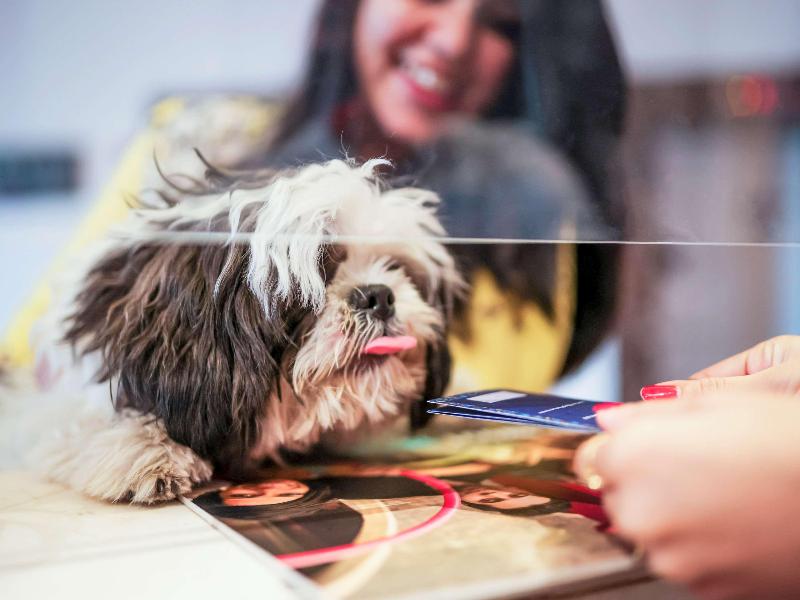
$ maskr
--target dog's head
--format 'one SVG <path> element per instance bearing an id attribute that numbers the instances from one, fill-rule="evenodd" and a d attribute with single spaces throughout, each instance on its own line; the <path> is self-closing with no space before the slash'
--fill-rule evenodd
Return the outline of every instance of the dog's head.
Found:
<path id="1" fill-rule="evenodd" d="M 436 217 L 437 196 L 419 189 L 385 189 L 374 173 L 381 160 L 358 166 L 339 160 L 276 175 L 268 183 L 179 201 L 171 205 L 138 211 L 126 228 L 133 240 L 117 245 L 92 266 L 78 291 L 65 338 L 82 353 L 98 353 L 102 366 L 98 379 L 111 382 L 115 405 L 151 413 L 162 420 L 173 438 L 225 466 L 276 452 L 280 448 L 304 450 L 327 431 L 347 431 L 400 414 L 414 403 L 442 392 L 450 372 L 445 336 L 450 302 L 462 284 L 450 254 L 436 238 L 445 234 Z M 197 242 L 206 231 L 231 234 L 224 243 Z M 147 236 L 176 233 L 171 243 L 155 243 Z M 413 411 L 418 422 L 425 411 Z"/>

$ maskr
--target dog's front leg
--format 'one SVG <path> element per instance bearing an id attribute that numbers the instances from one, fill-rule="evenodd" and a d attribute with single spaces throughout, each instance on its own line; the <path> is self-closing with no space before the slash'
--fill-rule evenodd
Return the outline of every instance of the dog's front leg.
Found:
<path id="1" fill-rule="evenodd" d="M 69 424 L 51 431 L 38 446 L 33 455 L 34 462 L 48 477 L 93 497 L 111 502 L 124 501 L 147 504 L 170 500 L 189 491 L 193 485 L 209 480 L 212 473 L 211 465 L 187 447 L 172 440 L 159 420 L 150 415 L 127 410 L 117 413 L 99 408 L 84 410 Z"/>

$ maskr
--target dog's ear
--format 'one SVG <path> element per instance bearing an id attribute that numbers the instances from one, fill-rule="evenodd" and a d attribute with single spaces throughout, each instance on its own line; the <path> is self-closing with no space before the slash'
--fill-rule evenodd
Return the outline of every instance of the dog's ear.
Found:
<path id="1" fill-rule="evenodd" d="M 428 411 L 427 400 L 442 397 L 450 381 L 452 362 L 448 344 L 448 334 L 454 316 L 457 303 L 461 302 L 466 294 L 467 286 L 461 276 L 454 258 L 444 246 L 432 240 L 427 242 L 427 246 L 439 252 L 428 251 L 429 265 L 437 265 L 429 272 L 436 273 L 434 277 L 429 276 L 428 280 L 435 285 L 427 291 L 427 295 L 442 315 L 443 325 L 440 336 L 436 343 L 429 345 L 426 351 L 426 378 L 422 401 L 412 403 L 410 421 L 412 431 L 424 427 L 433 417 Z"/>
<path id="2" fill-rule="evenodd" d="M 430 407 L 426 400 L 438 398 L 442 396 L 449 382 L 451 369 L 451 356 L 447 344 L 447 340 L 443 339 L 440 343 L 428 346 L 426 353 L 426 379 L 422 399 L 413 403 L 411 407 L 410 422 L 412 432 L 425 426 L 434 416 L 427 412 Z"/>
<path id="3" fill-rule="evenodd" d="M 278 314 L 266 320 L 263 307 L 247 286 L 248 246 L 200 246 L 147 244 L 117 249 L 98 262 L 88 274 L 76 301 L 65 338 L 81 353 L 98 352 L 102 362 L 98 380 L 113 382 L 112 398 L 116 408 L 131 408 L 161 419 L 171 437 L 221 466 L 240 460 L 258 439 L 260 422 L 278 382 L 280 356 L 284 348 L 286 326 Z"/>

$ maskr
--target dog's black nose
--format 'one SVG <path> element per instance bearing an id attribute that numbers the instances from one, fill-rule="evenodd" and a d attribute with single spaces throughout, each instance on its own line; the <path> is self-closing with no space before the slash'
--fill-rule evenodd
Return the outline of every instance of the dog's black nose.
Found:
<path id="1" fill-rule="evenodd" d="M 351 292 L 349 296 L 349 303 L 354 309 L 367 311 L 374 317 L 385 321 L 395 315 L 395 298 L 393 292 L 388 286 L 382 285 L 366 285 L 355 287 Z"/>

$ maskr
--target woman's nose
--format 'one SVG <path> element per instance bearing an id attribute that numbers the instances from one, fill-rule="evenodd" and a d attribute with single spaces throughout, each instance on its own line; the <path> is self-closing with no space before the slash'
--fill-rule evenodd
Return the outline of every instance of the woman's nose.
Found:
<path id="1" fill-rule="evenodd" d="M 475 0 L 449 0 L 436 7 L 428 33 L 429 39 L 440 54 L 451 61 L 469 54 L 474 44 L 476 31 L 475 14 L 477 9 Z"/>

